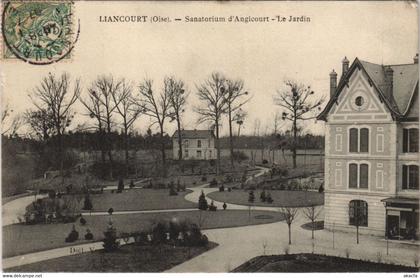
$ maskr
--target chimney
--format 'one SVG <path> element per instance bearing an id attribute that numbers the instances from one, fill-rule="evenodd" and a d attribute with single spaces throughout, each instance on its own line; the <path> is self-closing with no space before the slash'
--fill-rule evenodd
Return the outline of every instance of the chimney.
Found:
<path id="1" fill-rule="evenodd" d="M 418 61 L 419 55 L 417 52 L 413 59 L 414 60 L 414 64 L 418 64 Z"/>
<path id="2" fill-rule="evenodd" d="M 390 66 L 386 66 L 388 67 L 385 67 L 385 84 L 390 95 L 392 94 L 393 84 L 393 70 Z"/>
<path id="3" fill-rule="evenodd" d="M 346 56 L 345 56 L 343 60 L 342 61 L 342 79 L 345 76 L 349 68 L 349 61 Z"/>
<path id="4" fill-rule="evenodd" d="M 330 77 L 330 97 L 331 99 L 334 95 L 337 88 L 337 74 L 334 70 L 334 68 L 330 74 L 329 73 Z"/>

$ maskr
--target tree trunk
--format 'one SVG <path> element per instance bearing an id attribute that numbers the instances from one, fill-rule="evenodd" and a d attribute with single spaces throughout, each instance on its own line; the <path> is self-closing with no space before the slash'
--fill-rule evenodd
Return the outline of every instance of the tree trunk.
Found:
<path id="1" fill-rule="evenodd" d="M 179 146 L 178 155 L 178 159 L 181 160 L 182 160 L 182 144 L 181 127 L 180 118 L 178 114 L 176 116 L 177 121 L 178 135 L 178 148 Z"/>
<path id="2" fill-rule="evenodd" d="M 311 228 L 312 234 L 312 239 L 314 239 L 314 227 L 315 229 L 314 225 L 314 221 L 312 221 L 312 230 Z"/>
<path id="3" fill-rule="evenodd" d="M 219 121 L 217 120 L 215 121 L 216 135 L 216 148 L 217 156 L 216 171 L 216 175 L 219 175 L 220 173 L 220 150 L 219 133 Z"/>
<path id="4" fill-rule="evenodd" d="M 291 224 L 288 224 L 288 229 L 289 241 L 289 245 L 293 244 L 291 242 Z"/>
<path id="5" fill-rule="evenodd" d="M 233 134 L 232 127 L 231 108 L 229 104 L 228 118 L 229 124 L 229 134 L 230 152 L 230 156 L 232 170 L 234 167 L 234 158 L 233 141 Z"/>
<path id="6" fill-rule="evenodd" d="M 111 131 L 111 121 L 109 117 L 108 116 L 107 125 L 107 138 L 108 144 L 107 148 L 108 152 L 108 156 L 110 164 L 110 178 L 113 179 L 113 163 L 112 148 Z"/>
<path id="7" fill-rule="evenodd" d="M 162 164 L 162 168 L 163 174 L 166 178 L 166 159 L 165 146 L 164 137 L 163 132 L 164 134 L 163 125 L 164 124 L 160 124 L 160 132 L 161 146 Z"/>
<path id="8" fill-rule="evenodd" d="M 297 168 L 296 157 L 296 147 L 297 141 L 296 143 L 297 137 L 297 124 L 296 117 L 294 117 L 293 124 L 293 144 L 292 149 L 293 167 L 294 169 Z"/>
<path id="9" fill-rule="evenodd" d="M 124 118 L 124 139 L 125 157 L 125 174 L 126 178 L 128 176 L 129 162 L 129 155 L 128 132 L 128 128 L 126 120 Z"/>

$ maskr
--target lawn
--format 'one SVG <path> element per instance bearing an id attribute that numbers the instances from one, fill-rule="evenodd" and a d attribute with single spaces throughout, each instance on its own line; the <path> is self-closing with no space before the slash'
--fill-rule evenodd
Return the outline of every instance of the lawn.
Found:
<path id="1" fill-rule="evenodd" d="M 159 213 L 113 215 L 112 218 L 114 225 L 118 233 L 127 232 L 133 232 L 141 230 L 148 230 L 156 221 L 176 219 L 180 220 L 187 219 L 201 225 L 201 229 L 223 228 L 270 223 L 284 220 L 282 214 L 277 212 L 261 211 L 252 211 L 250 220 L 248 211 L 238 210 L 230 210 L 213 212 L 196 210 L 192 211 Z M 90 241 L 83 240 L 79 240 L 72 244 L 63 242 L 72 229 L 72 223 L 67 224 L 42 224 L 32 225 L 16 224 L 3 227 L 3 257 L 10 257 L 23 254 L 60 247 L 86 243 Z M 109 216 L 86 216 L 87 223 L 84 227 L 78 222 L 75 223 L 76 229 L 79 233 L 79 238 L 84 238 L 87 229 L 90 229 L 96 240 L 101 240 L 104 232 L 108 226 Z"/>
<path id="2" fill-rule="evenodd" d="M 108 209 L 112 207 L 116 211 L 139 210 L 173 209 L 190 208 L 196 208 L 197 206 L 195 203 L 185 200 L 184 196 L 192 191 L 178 192 L 178 196 L 169 196 L 169 189 L 130 189 L 117 194 L 110 191 L 105 191 L 101 194 L 91 194 L 91 196 L 93 207 L 93 211 L 108 211 Z M 83 207 L 83 202 L 81 202 L 81 208 Z"/>
<path id="3" fill-rule="evenodd" d="M 254 206 L 279 207 L 304 207 L 314 205 L 324 205 L 324 195 L 325 194 L 311 191 L 293 191 L 271 190 L 269 191 L 273 199 L 273 203 L 262 202 L 260 199 L 261 190 L 254 190 L 255 200 L 252 204 Z M 240 190 L 234 190 L 230 192 L 226 191 L 222 192 L 213 192 L 207 195 L 208 197 L 217 201 L 222 202 L 231 203 L 241 205 L 249 205 L 248 199 L 249 195 L 248 191 Z"/>
<path id="4" fill-rule="evenodd" d="M 294 254 L 290 255 L 284 255 L 262 256 L 254 258 L 233 270 L 233 272 L 300 272 L 298 273 L 307 272 L 406 272 L 417 273 L 420 268 L 408 267 L 404 266 L 372 262 L 344 258 L 331 256 L 312 254 Z"/>
<path id="5" fill-rule="evenodd" d="M 77 255 L 58 258 L 40 262 L 7 269 L 7 272 L 161 272 L 201 254 L 217 246 L 215 243 L 210 242 L 206 247 L 188 247 L 163 245 L 158 247 L 150 246 L 140 246 L 132 244 L 123 246 L 117 251 L 108 253 L 102 251 L 98 251 Z"/>

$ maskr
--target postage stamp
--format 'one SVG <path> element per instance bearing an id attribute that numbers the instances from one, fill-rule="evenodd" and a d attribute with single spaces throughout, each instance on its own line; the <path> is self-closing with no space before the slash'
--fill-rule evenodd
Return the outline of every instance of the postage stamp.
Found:
<path id="1" fill-rule="evenodd" d="M 68 1 L 62 2 L 13 2 L 5 2 L 2 17 L 3 51 L 3 59 L 19 59 L 31 64 L 44 65 L 54 63 L 64 59 L 69 59 L 72 50 L 77 40 L 80 31 L 79 24 L 76 25 L 72 16 L 73 3 Z"/>

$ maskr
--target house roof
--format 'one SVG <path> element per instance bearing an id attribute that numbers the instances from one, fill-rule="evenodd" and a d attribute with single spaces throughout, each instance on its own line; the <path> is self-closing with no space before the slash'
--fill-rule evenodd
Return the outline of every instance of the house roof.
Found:
<path id="1" fill-rule="evenodd" d="M 214 134 L 212 130 L 181 130 L 181 137 L 183 138 L 190 139 L 194 139 L 209 138 L 214 137 Z M 175 131 L 175 132 L 172 137 L 175 138 L 179 137 L 178 136 L 178 131 Z"/>
<path id="2" fill-rule="evenodd" d="M 404 118 L 404 116 L 408 114 L 411 104 L 415 98 L 415 94 L 418 94 L 418 75 L 419 73 L 418 64 L 386 65 L 380 65 L 360 60 L 357 57 L 344 77 L 340 81 L 335 93 L 330 99 L 323 111 L 319 115 L 317 119 L 326 120 L 326 116 L 333 105 L 336 101 L 344 86 L 348 85 L 348 80 L 355 69 L 362 69 L 367 75 L 372 85 L 376 87 L 380 98 L 389 109 L 395 118 Z M 393 84 L 392 89 L 388 87 L 385 72 L 385 70 L 390 67 L 393 71 Z"/>

